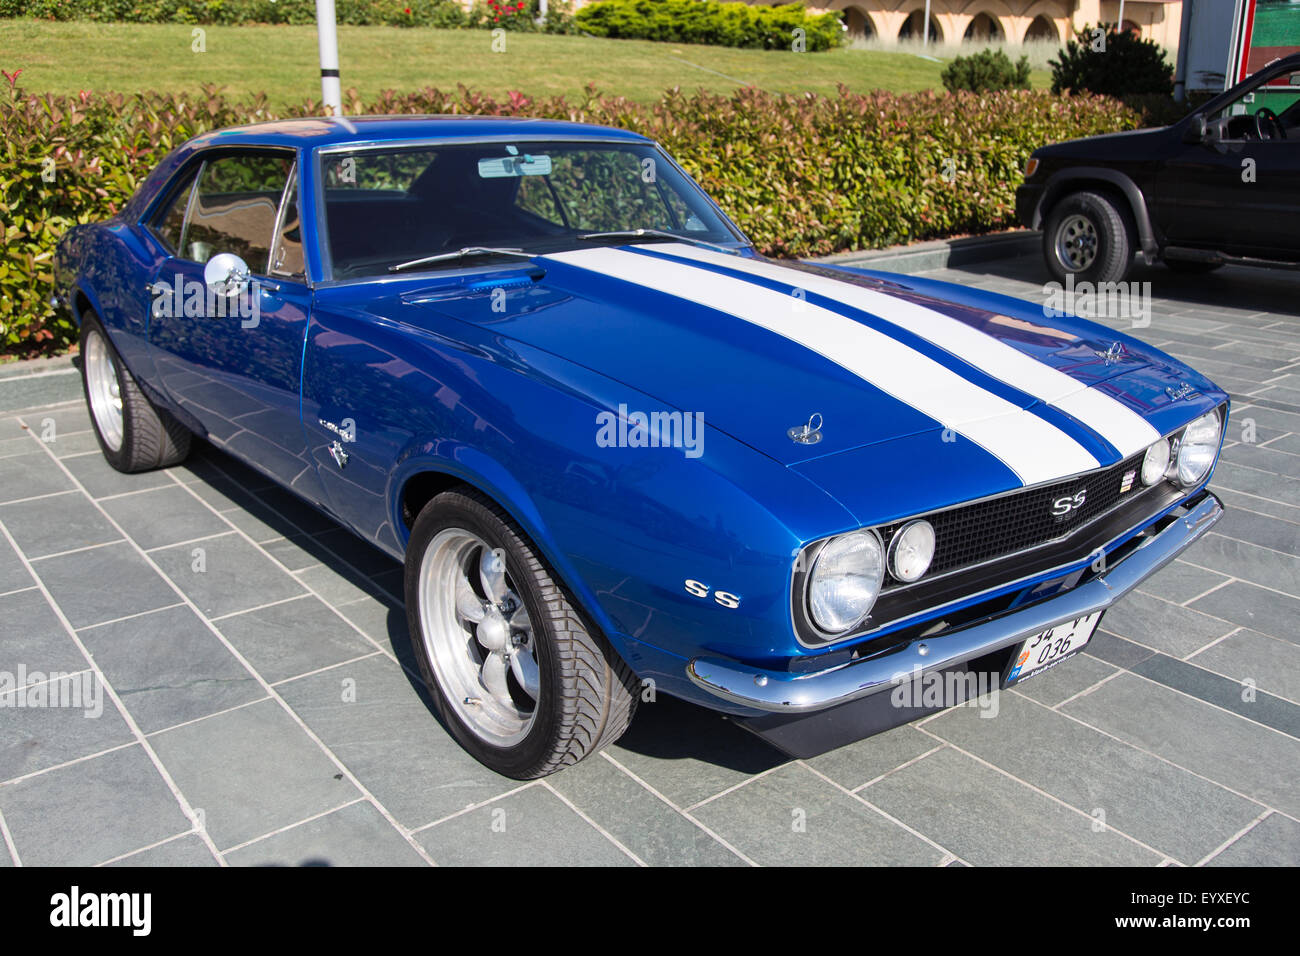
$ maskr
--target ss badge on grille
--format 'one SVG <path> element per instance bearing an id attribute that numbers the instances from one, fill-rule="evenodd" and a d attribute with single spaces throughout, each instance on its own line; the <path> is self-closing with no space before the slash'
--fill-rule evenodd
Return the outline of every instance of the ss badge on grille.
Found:
<path id="1" fill-rule="evenodd" d="M 1052 514 L 1058 518 L 1066 518 L 1083 506 L 1086 499 L 1086 488 L 1082 488 L 1073 496 L 1062 497 L 1055 500 L 1052 504 Z"/>

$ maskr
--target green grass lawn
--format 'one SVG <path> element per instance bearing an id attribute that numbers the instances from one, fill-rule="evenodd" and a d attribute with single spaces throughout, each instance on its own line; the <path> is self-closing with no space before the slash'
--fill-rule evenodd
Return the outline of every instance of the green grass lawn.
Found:
<path id="1" fill-rule="evenodd" d="M 903 92 L 940 87 L 941 63 L 906 52 L 852 49 L 803 54 L 572 36 L 508 33 L 506 53 L 493 53 L 488 31 L 341 26 L 339 40 L 343 87 L 355 86 L 367 99 L 382 89 L 410 90 L 428 86 L 454 88 L 458 82 L 498 97 L 511 89 L 531 95 L 578 94 L 586 83 L 594 82 L 603 93 L 647 102 L 671 86 L 726 92 L 748 83 L 772 91 L 833 93 L 841 81 L 854 91 L 881 89 Z M 23 69 L 19 84 L 25 91 L 73 93 L 79 90 L 197 90 L 202 83 L 219 83 L 235 94 L 266 90 L 274 106 L 294 105 L 320 95 L 315 27 L 305 26 L 207 26 L 205 53 L 192 52 L 191 26 L 0 20 L 0 69 Z M 1049 86 L 1049 73 L 1035 71 L 1034 86 Z"/>

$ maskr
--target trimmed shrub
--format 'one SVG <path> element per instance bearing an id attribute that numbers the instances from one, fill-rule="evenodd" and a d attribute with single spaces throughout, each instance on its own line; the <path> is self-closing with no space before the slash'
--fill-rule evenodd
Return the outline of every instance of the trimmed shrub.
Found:
<path id="1" fill-rule="evenodd" d="M 987 49 L 969 56 L 958 56 L 942 71 L 941 80 L 945 88 L 950 91 L 962 90 L 972 92 L 981 92 L 1012 89 L 1030 89 L 1030 69 L 1029 56 L 1023 56 L 1014 64 L 1003 50 Z"/>
<path id="2" fill-rule="evenodd" d="M 638 131 L 661 142 L 766 254 L 808 256 L 1014 226 L 1014 195 L 1027 155 L 1042 143 L 1136 127 L 1141 115 L 1115 99 L 1021 91 L 898 94 L 780 95 L 746 87 L 729 95 L 669 90 L 653 105 L 599 95 L 593 87 L 581 99 L 535 99 L 514 91 L 500 101 L 462 87 L 457 90 L 388 91 L 364 103 L 354 89 L 345 94 L 346 113 L 437 113 L 536 116 L 598 123 Z M 0 303 L 0 353 L 33 354 L 75 342 L 75 326 L 48 308 L 55 243 L 72 224 L 111 218 L 165 153 L 194 135 L 213 128 L 275 118 L 264 95 L 237 101 L 208 86 L 200 93 L 28 95 L 0 80 Z M 319 115 L 321 104 L 309 101 L 283 115 Z"/>
<path id="3" fill-rule="evenodd" d="M 839 45 L 844 33 L 838 12 L 810 15 L 799 2 L 775 6 L 752 6 L 743 2 L 718 2 L 714 0 L 601 0 L 579 9 L 574 19 L 579 29 L 596 36 L 693 44 L 709 44 L 733 47 L 791 50 L 795 48 L 797 30 L 804 30 L 803 43 L 807 51 L 823 51 Z"/>
<path id="4" fill-rule="evenodd" d="M 1153 94 L 1170 95 L 1173 88 L 1173 67 L 1166 61 L 1164 49 L 1152 40 L 1141 39 L 1126 31 L 1116 31 L 1112 25 L 1103 24 L 1098 27 L 1083 27 L 1066 45 L 1051 62 L 1053 93 L 1091 93 L 1113 96 Z"/>

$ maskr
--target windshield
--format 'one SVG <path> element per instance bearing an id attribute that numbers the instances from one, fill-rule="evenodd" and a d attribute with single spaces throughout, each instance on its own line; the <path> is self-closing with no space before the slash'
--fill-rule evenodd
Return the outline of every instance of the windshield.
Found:
<path id="1" fill-rule="evenodd" d="M 393 267 L 471 247 L 506 248 L 536 254 L 653 238 L 592 237 L 592 233 L 667 232 L 689 241 L 736 244 L 742 241 L 702 192 L 653 146 L 637 144 L 519 142 L 331 152 L 322 157 L 328 241 L 335 279 L 387 274 Z M 467 260 L 451 257 L 421 265 L 418 271 L 462 267 Z"/>

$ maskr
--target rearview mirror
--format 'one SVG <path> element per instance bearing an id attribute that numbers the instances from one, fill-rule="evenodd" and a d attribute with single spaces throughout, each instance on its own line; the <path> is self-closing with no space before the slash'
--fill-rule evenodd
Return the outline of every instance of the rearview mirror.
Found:
<path id="1" fill-rule="evenodd" d="M 204 268 L 204 282 L 215 294 L 229 298 L 240 294 L 247 288 L 250 280 L 250 272 L 242 258 L 232 253 L 219 253 L 208 260 Z"/>
<path id="2" fill-rule="evenodd" d="M 1194 114 L 1188 121 L 1183 134 L 1183 143 L 1204 143 L 1208 137 L 1207 123 L 1204 114 Z"/>

